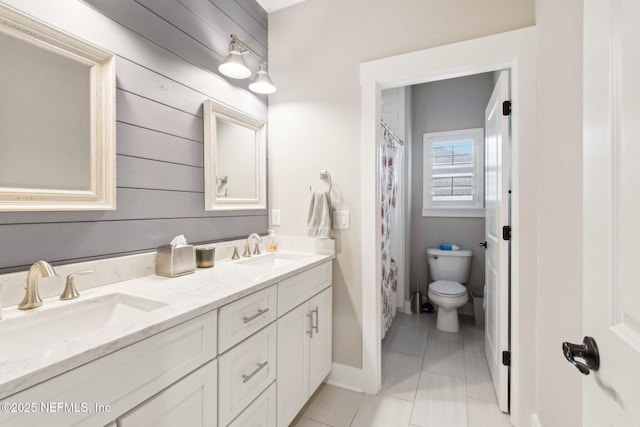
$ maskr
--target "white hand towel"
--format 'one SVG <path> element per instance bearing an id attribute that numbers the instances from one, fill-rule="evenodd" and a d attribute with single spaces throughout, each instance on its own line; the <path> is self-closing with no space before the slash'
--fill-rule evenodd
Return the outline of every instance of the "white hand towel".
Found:
<path id="1" fill-rule="evenodd" d="M 314 192 L 311 198 L 308 215 L 308 236 L 313 237 L 330 238 L 331 228 L 331 208 L 330 197 L 329 192 L 325 191 L 323 192 Z"/>

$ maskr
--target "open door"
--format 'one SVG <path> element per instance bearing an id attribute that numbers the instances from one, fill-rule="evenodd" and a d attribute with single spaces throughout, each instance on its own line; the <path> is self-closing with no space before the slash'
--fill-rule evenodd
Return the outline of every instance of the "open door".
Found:
<path id="1" fill-rule="evenodd" d="M 503 234 L 503 227 L 509 227 L 510 153 L 510 115 L 510 104 L 503 105 L 505 101 L 509 102 L 509 72 L 501 70 L 485 112 L 485 235 L 486 241 L 482 243 L 486 248 L 485 265 L 485 301 L 486 305 L 485 340 L 485 352 L 496 394 L 498 404 L 501 411 L 509 413 L 509 367 L 503 363 L 503 352 L 509 352 L 509 242 Z"/>
<path id="2" fill-rule="evenodd" d="M 583 329 L 586 339 L 581 343 L 582 337 L 566 337 L 574 343 L 563 343 L 564 356 L 577 366 L 576 375 L 586 374 L 583 381 L 583 425 L 587 427 L 614 426 L 640 426 L 640 399 L 638 395 L 640 380 L 640 287 L 638 283 L 638 243 L 640 239 L 640 142 L 640 27 L 638 23 L 640 4 L 637 0 L 584 0 L 584 60 L 583 195 Z"/>

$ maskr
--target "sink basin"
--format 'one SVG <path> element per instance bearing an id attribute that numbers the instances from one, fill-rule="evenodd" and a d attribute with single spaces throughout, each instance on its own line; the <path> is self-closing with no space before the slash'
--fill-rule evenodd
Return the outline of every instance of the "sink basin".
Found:
<path id="1" fill-rule="evenodd" d="M 166 303 L 119 293 L 114 293 L 94 298 L 65 304 L 49 309 L 39 310 L 35 313 L 27 312 L 18 317 L 0 321 L 0 362 L 10 359 L 30 351 L 47 348 L 66 339 L 70 339 L 120 323 L 139 319 L 147 313 L 167 305 Z"/>
<path id="2" fill-rule="evenodd" d="M 236 262 L 236 264 L 245 265 L 263 268 L 276 268 L 285 266 L 308 257 L 309 255 L 276 253 L 270 253 L 265 255 L 255 256 L 251 258 L 244 259 Z"/>

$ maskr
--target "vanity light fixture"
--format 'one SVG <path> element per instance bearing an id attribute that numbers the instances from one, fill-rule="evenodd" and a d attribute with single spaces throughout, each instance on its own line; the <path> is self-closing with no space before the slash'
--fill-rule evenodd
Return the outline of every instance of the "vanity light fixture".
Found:
<path id="1" fill-rule="evenodd" d="M 251 71 L 248 67 L 242 56 L 242 52 L 238 44 L 234 41 L 232 41 L 229 47 L 229 53 L 222 64 L 218 68 L 221 73 L 231 78 L 238 79 L 243 79 L 247 78 L 251 75 Z"/>
<path id="2" fill-rule="evenodd" d="M 267 72 L 267 65 L 264 61 L 260 66 L 260 68 L 253 80 L 249 85 L 249 89 L 256 93 L 265 94 L 270 94 L 275 92 L 276 88 Z"/>
<path id="3" fill-rule="evenodd" d="M 253 80 L 249 85 L 249 89 L 254 92 L 262 94 L 270 94 L 275 92 L 276 88 L 268 74 L 267 67 L 267 62 L 251 48 L 243 42 L 235 35 L 231 35 L 232 40 L 229 46 L 229 54 L 225 59 L 218 69 L 225 76 L 236 79 L 244 79 L 250 76 L 251 72 L 242 56 L 243 54 L 248 53 L 257 58 L 260 62 L 260 68 Z"/>

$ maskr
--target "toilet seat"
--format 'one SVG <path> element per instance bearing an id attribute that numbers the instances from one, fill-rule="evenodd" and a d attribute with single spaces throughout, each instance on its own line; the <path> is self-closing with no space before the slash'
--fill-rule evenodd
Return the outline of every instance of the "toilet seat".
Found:
<path id="1" fill-rule="evenodd" d="M 456 297 L 465 295 L 467 292 L 467 288 L 458 282 L 446 280 L 439 280 L 432 282 L 429 286 L 429 290 L 434 294 L 438 296 L 447 297 Z"/>

